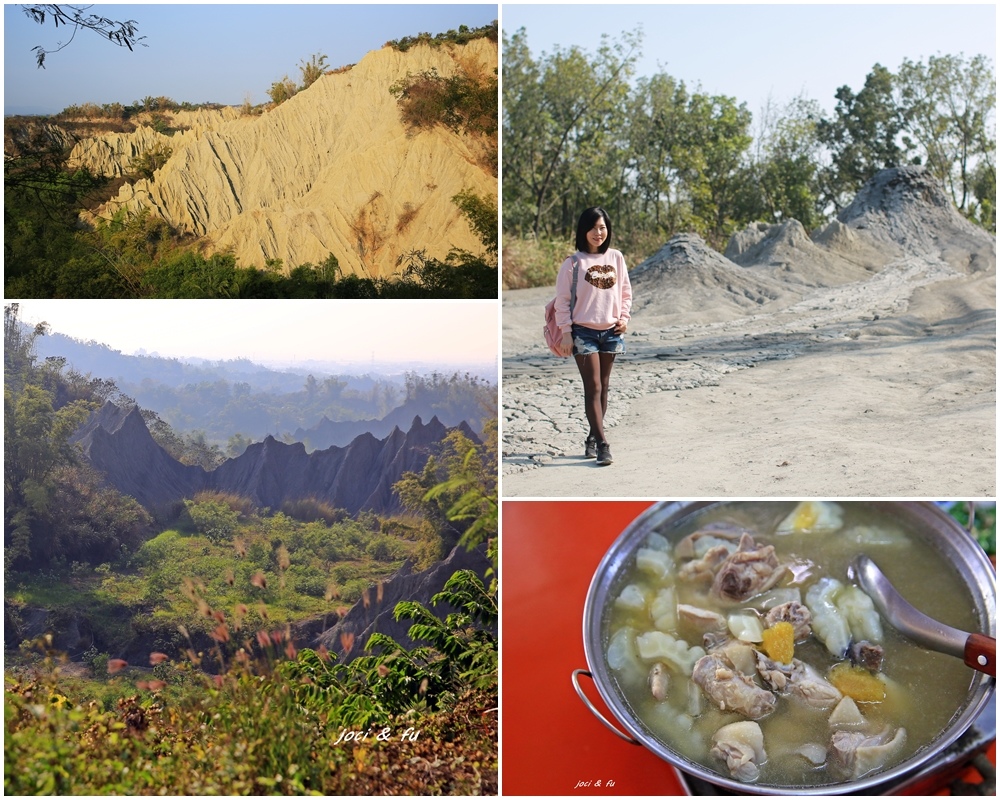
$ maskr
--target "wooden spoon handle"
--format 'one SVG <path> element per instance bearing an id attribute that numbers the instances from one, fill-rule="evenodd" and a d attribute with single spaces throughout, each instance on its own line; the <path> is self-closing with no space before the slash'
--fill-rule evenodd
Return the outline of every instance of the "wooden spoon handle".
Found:
<path id="1" fill-rule="evenodd" d="M 996 639 L 980 634 L 970 634 L 966 643 L 964 653 L 964 660 L 966 665 L 974 669 L 996 677 Z"/>

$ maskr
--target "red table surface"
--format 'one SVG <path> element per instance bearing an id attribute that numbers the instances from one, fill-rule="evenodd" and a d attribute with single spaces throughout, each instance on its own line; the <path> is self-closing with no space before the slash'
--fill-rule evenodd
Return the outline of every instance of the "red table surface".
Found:
<path id="1" fill-rule="evenodd" d="M 608 731 L 585 707 L 572 686 L 572 670 L 586 667 L 582 631 L 584 602 L 594 572 L 613 541 L 631 521 L 651 504 L 647 502 L 583 501 L 504 501 L 502 507 L 501 556 L 502 591 L 501 700 L 501 794 L 506 795 L 683 795 L 683 790 L 671 766 L 643 747 L 629 744 Z M 580 681 L 588 697 L 613 721 L 591 680 L 583 676 Z"/>

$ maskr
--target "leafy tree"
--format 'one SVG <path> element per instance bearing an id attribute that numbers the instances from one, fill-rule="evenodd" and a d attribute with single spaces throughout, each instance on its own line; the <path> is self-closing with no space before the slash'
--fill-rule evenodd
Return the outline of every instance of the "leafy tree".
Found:
<path id="1" fill-rule="evenodd" d="M 741 214 L 744 219 L 760 219 L 771 223 L 795 218 L 808 230 L 819 226 L 823 220 L 818 172 L 821 161 L 820 146 L 816 131 L 816 122 L 821 116 L 819 104 L 801 95 L 780 109 L 769 100 L 762 110 L 756 125 L 752 158 L 748 173 L 747 202 Z"/>
<path id="2" fill-rule="evenodd" d="M 188 500 L 184 501 L 187 512 L 196 530 L 215 542 L 223 542 L 229 540 L 238 528 L 238 513 L 225 503 L 219 500 L 205 499 L 199 502 Z"/>
<path id="3" fill-rule="evenodd" d="M 634 189 L 619 228 L 647 228 L 658 238 L 664 240 L 681 228 L 687 215 L 683 198 L 683 181 L 675 156 L 675 144 L 679 139 L 689 95 L 686 85 L 663 73 L 638 79 L 629 101 L 627 114 L 629 119 L 626 144 L 628 148 L 630 165 L 635 178 Z"/>
<path id="4" fill-rule="evenodd" d="M 142 41 L 146 37 L 138 35 L 138 24 L 135 20 L 117 21 L 89 13 L 90 7 L 82 7 L 63 5 L 40 4 L 21 6 L 24 13 L 31 19 L 41 25 L 49 18 L 57 29 L 61 26 L 71 28 L 70 39 L 51 51 L 37 45 L 31 49 L 35 52 L 37 68 L 44 68 L 47 55 L 62 50 L 72 42 L 79 30 L 88 30 L 97 34 L 117 46 L 133 50 L 136 44 L 146 46 Z"/>
<path id="5" fill-rule="evenodd" d="M 307 89 L 325 73 L 326 67 L 327 55 L 313 54 L 308 62 L 303 61 L 300 65 L 300 69 L 302 77 L 302 89 Z"/>
<path id="6" fill-rule="evenodd" d="M 606 36 L 592 61 L 579 48 L 557 49 L 554 54 L 536 61 L 528 50 L 526 31 L 522 28 L 504 42 L 503 73 L 503 165 L 505 184 L 505 226 L 533 234 L 566 234 L 575 224 L 579 208 L 600 203 L 613 205 L 623 170 L 617 157 L 613 126 L 623 124 L 622 103 L 627 93 L 642 33 L 622 33 L 612 46 Z"/>
<path id="7" fill-rule="evenodd" d="M 497 220 L 498 210 L 496 201 L 485 197 L 481 197 L 467 190 L 454 196 L 452 200 L 462 212 L 486 249 L 487 253 L 496 258 L 498 250 L 498 235 Z"/>
<path id="8" fill-rule="evenodd" d="M 296 94 L 298 89 L 294 82 L 286 74 L 281 80 L 273 83 L 267 93 L 271 99 L 273 108 L 278 106 Z"/>
<path id="9" fill-rule="evenodd" d="M 691 207 L 691 220 L 696 230 L 717 247 L 723 247 L 738 224 L 736 217 L 738 196 L 740 189 L 739 172 L 744 153 L 751 143 L 749 134 L 750 114 L 745 105 L 737 105 L 732 98 L 694 94 L 688 104 L 682 127 L 683 132 L 675 157 Z"/>
<path id="10" fill-rule="evenodd" d="M 990 164 L 984 161 L 978 164 L 973 174 L 972 189 L 976 202 L 971 218 L 987 230 L 996 234 L 996 200 L 997 196 L 995 164 Z"/>
<path id="11" fill-rule="evenodd" d="M 996 82 L 992 64 L 985 56 L 979 55 L 967 60 L 962 56 L 930 56 L 926 63 L 903 60 L 896 79 L 902 112 L 906 120 L 906 141 L 919 155 L 931 173 L 947 187 L 957 208 L 969 217 L 978 218 L 981 201 L 975 183 L 992 171 L 995 184 L 995 126 Z"/>
<path id="12" fill-rule="evenodd" d="M 901 136 L 905 129 L 905 118 L 894 92 L 894 81 L 891 72 L 877 63 L 866 78 L 864 87 L 856 94 L 846 85 L 839 88 L 836 93 L 837 104 L 832 118 L 818 120 L 817 133 L 823 145 L 829 150 L 832 163 L 823 173 L 824 183 L 824 199 L 830 202 L 838 212 L 848 204 L 861 186 L 879 170 L 905 164 L 905 155 L 901 143 Z"/>

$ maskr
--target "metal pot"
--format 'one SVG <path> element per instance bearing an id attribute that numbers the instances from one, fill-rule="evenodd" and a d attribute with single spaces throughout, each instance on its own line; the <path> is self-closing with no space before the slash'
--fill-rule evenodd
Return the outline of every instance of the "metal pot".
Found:
<path id="1" fill-rule="evenodd" d="M 937 738 L 904 761 L 883 771 L 851 781 L 817 786 L 789 786 L 743 783 L 692 761 L 652 735 L 636 717 L 618 690 L 606 661 L 607 625 L 616 589 L 616 578 L 628 565 L 636 550 L 651 532 L 675 527 L 696 513 L 725 503 L 701 502 L 665 502 L 653 506 L 634 520 L 613 543 L 597 568 L 589 589 L 584 609 L 583 628 L 585 652 L 589 670 L 574 671 L 573 680 L 578 694 L 603 724 L 623 739 L 644 746 L 686 773 L 739 793 L 816 795 L 854 792 L 908 774 L 949 746 L 972 724 L 994 694 L 996 680 L 982 673 L 969 671 L 970 687 L 964 702 Z M 931 502 L 866 503 L 874 507 L 891 507 L 893 516 L 926 541 L 969 587 L 980 632 L 996 636 L 996 585 L 995 570 L 977 543 L 947 514 Z M 606 719 L 587 698 L 579 684 L 581 674 L 592 678 L 603 700 L 625 732 Z"/>

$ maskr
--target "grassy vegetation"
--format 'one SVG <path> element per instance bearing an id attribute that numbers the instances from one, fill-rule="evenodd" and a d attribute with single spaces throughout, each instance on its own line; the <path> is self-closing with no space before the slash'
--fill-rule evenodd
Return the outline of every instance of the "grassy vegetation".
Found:
<path id="1" fill-rule="evenodd" d="M 428 32 L 422 32 L 414 36 L 405 36 L 400 39 L 388 41 L 385 46 L 404 52 L 417 45 L 427 45 L 434 47 L 450 44 L 464 45 L 476 39 L 485 38 L 494 42 L 498 42 L 498 20 L 489 24 L 475 29 L 461 24 L 458 30 L 450 30 L 446 32 L 433 35 Z"/>
<path id="2" fill-rule="evenodd" d="M 322 519 L 302 523 L 284 514 L 240 516 L 217 498 L 204 496 L 189 502 L 185 514 L 188 527 L 167 529 L 143 544 L 121 567 L 74 565 L 67 571 L 9 573 L 5 597 L 11 614 L 25 608 L 43 608 L 89 622 L 97 648 L 112 655 L 123 652 L 138 638 L 155 643 L 156 649 L 178 650 L 184 646 L 177 629 L 183 624 L 191 635 L 206 640 L 218 623 L 205 609 L 224 609 L 248 627 L 266 624 L 285 624 L 325 614 L 334 618 L 363 597 L 367 590 L 395 572 L 408 557 L 421 568 L 438 557 L 440 544 L 425 523 L 404 516 L 383 521 L 373 515 L 361 521 L 346 519 L 331 524 Z"/>
<path id="3" fill-rule="evenodd" d="M 5 764 L 18 766 L 4 771 L 6 794 L 407 794 L 497 794 L 497 640 L 475 623 L 496 624 L 497 600 L 471 573 L 457 572 L 433 602 L 444 601 L 461 609 L 441 621 L 417 603 L 399 603 L 395 616 L 413 620 L 410 636 L 428 643 L 407 651 L 385 636 L 376 636 L 374 652 L 343 665 L 323 649 L 297 652 L 285 631 L 261 629 L 246 637 L 234 617 L 219 623 L 213 640 L 224 669 L 211 676 L 196 669 L 202 656 L 192 651 L 184 661 L 153 652 L 149 668 L 133 668 L 115 659 L 105 660 L 105 679 L 88 681 L 66 674 L 67 665 L 50 651 L 30 667 L 5 673 Z"/>
<path id="4" fill-rule="evenodd" d="M 541 286 L 554 286 L 560 265 L 573 250 L 571 243 L 547 240 L 531 240 L 505 237 L 503 243 L 503 265 L 502 280 L 504 289 L 520 289 Z"/>
<path id="5" fill-rule="evenodd" d="M 440 620 L 421 604 L 407 600 L 396 605 L 395 618 L 411 620 L 410 636 L 421 644 L 409 650 L 380 633 L 366 644 L 368 654 L 344 663 L 324 648 L 298 651 L 290 626 L 307 615 L 328 614 L 332 621 L 408 557 L 434 556 L 429 527 L 413 518 L 297 521 L 280 513 L 268 516 L 236 512 L 222 496 L 202 495 L 187 510 L 231 511 L 238 519 L 229 539 L 189 529 L 168 529 L 142 545 L 125 570 L 74 567 L 65 575 L 8 575 L 7 608 L 38 606 L 92 618 L 96 645 L 73 661 L 53 649 L 51 636 L 23 644 L 18 654 L 7 654 L 5 674 L 5 756 L 6 794 L 497 794 L 497 641 L 489 631 L 497 623 L 496 583 L 487 588 L 473 573 L 458 571 L 431 603 L 445 602 L 457 610 Z M 149 647 L 149 664 L 126 664 L 114 648 L 138 636 Z M 195 514 L 190 528 L 218 525 L 210 513 Z"/>
<path id="6" fill-rule="evenodd" d="M 996 558 L 996 509 L 995 504 L 984 505 L 967 502 L 956 502 L 948 507 L 948 513 L 973 535 L 989 556 Z M 973 517 L 970 523 L 970 511 Z"/>

